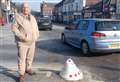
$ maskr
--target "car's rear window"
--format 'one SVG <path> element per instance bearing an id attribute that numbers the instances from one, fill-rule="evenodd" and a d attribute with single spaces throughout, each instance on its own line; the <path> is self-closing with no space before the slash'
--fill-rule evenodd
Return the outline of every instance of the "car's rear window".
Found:
<path id="1" fill-rule="evenodd" d="M 120 30 L 120 21 L 99 21 L 95 23 L 95 29 L 98 31 L 111 31 L 115 30 L 116 31 Z"/>

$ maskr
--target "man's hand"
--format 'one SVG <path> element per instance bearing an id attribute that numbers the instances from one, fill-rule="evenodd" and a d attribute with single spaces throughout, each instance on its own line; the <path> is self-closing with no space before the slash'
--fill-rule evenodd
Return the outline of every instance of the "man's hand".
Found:
<path id="1" fill-rule="evenodd" d="M 29 42 L 33 40 L 32 38 L 32 34 L 31 36 L 28 32 L 28 34 L 25 34 L 24 42 L 25 40 L 25 42 Z"/>

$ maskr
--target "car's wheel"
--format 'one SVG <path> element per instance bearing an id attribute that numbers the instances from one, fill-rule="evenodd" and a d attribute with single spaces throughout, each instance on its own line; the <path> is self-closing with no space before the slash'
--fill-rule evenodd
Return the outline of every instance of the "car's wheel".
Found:
<path id="1" fill-rule="evenodd" d="M 65 43 L 66 43 L 65 36 L 66 35 L 62 34 L 61 37 L 62 42 Z"/>
<path id="2" fill-rule="evenodd" d="M 89 56 L 88 55 L 90 54 L 90 50 L 87 42 L 86 43 L 85 41 L 81 43 L 81 48 L 83 55 Z"/>

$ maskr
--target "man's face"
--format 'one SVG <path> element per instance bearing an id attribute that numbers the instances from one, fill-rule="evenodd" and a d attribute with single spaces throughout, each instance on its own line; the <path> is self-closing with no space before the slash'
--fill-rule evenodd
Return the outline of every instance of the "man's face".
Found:
<path id="1" fill-rule="evenodd" d="M 29 15 L 30 11 L 28 4 L 23 4 L 22 9 L 22 13 L 25 15 Z"/>

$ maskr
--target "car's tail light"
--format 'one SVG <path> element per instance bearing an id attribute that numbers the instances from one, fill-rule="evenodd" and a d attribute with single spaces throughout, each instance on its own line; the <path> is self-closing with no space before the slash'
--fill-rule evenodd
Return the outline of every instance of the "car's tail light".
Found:
<path id="1" fill-rule="evenodd" d="M 93 31 L 91 35 L 95 38 L 101 38 L 106 36 L 104 33 L 94 32 Z"/>

